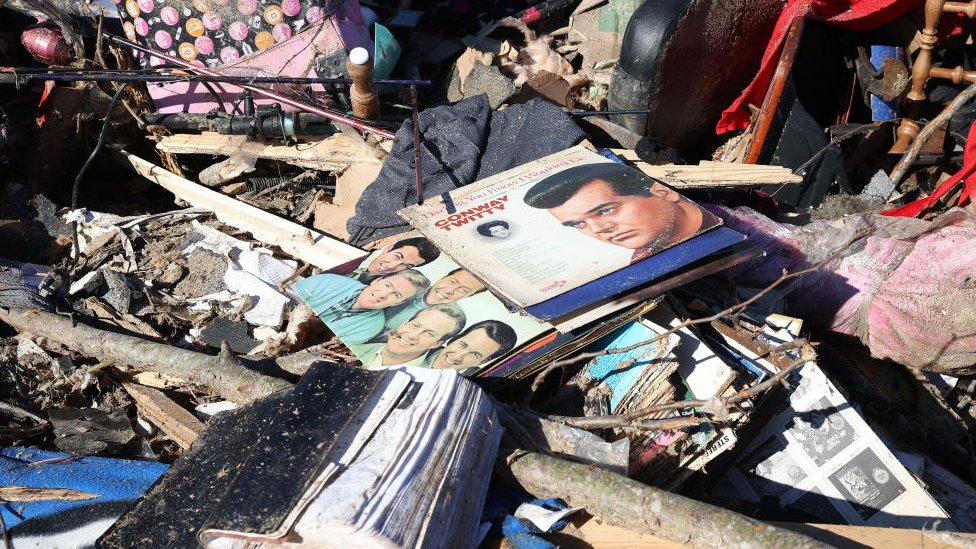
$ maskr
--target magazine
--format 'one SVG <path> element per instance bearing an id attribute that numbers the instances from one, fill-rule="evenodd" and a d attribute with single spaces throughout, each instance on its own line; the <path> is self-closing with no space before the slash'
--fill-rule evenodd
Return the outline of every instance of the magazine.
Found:
<path id="1" fill-rule="evenodd" d="M 423 237 L 414 235 L 399 238 L 361 260 L 297 282 L 292 288 L 368 369 L 410 366 L 457 370 L 461 375 L 473 375 L 553 330 L 552 326 L 530 317 L 513 313 L 476 278 L 449 258 Z"/>
<path id="2" fill-rule="evenodd" d="M 451 257 L 517 306 L 525 308 L 562 294 L 648 258 L 720 225 L 721 220 L 660 182 L 632 168 L 614 162 L 582 147 L 578 146 L 507 171 L 419 205 L 403 209 L 398 213 Z"/>
<path id="3" fill-rule="evenodd" d="M 744 454 L 715 489 L 719 499 L 757 501 L 774 497 L 782 508 L 799 510 L 826 522 L 905 528 L 953 528 L 946 513 L 891 452 L 815 363 L 809 362 L 789 377 L 790 398 L 746 448 Z"/>

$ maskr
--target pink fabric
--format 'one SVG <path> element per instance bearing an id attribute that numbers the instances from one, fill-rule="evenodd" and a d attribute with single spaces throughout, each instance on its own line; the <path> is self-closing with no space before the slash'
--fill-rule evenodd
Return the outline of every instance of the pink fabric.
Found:
<path id="1" fill-rule="evenodd" d="M 881 26 L 912 9 L 922 5 L 922 0 L 788 0 L 775 25 L 773 34 L 762 58 L 759 71 L 756 77 L 736 100 L 722 114 L 715 133 L 720 134 L 748 127 L 751 117 L 747 105 L 761 105 L 768 89 L 788 31 L 794 20 L 804 17 L 825 22 L 844 29 L 855 31 L 870 30 Z"/>
<path id="2" fill-rule="evenodd" d="M 866 214 L 852 215 L 832 222 L 822 221 L 799 227 L 779 224 L 747 208 L 732 210 L 715 207 L 714 211 L 732 228 L 744 232 L 767 252 L 767 256 L 730 272 L 738 281 L 761 288 L 779 278 L 783 270 L 796 271 L 820 262 L 864 229 L 874 228 L 874 233 L 861 238 L 820 271 L 788 283 L 787 292 L 788 311 L 812 325 L 858 337 L 876 357 L 889 359 L 916 368 L 959 375 L 976 373 L 976 263 L 976 214 L 956 208 L 931 221 Z"/>

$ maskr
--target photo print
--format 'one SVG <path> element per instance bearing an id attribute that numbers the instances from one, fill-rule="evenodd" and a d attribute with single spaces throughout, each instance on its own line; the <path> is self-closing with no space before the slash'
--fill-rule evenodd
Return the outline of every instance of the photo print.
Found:
<path id="1" fill-rule="evenodd" d="M 829 477 L 830 481 L 851 504 L 860 517 L 866 522 L 901 495 L 906 489 L 891 471 L 871 449 L 865 449 Z"/>

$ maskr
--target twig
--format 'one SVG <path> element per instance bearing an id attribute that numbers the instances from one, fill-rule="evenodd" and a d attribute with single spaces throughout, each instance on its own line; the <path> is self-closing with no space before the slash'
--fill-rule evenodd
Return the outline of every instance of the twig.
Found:
<path id="1" fill-rule="evenodd" d="M 873 233 L 875 229 L 871 228 L 859 231 L 849 240 L 828 255 L 825 259 L 810 267 L 790 273 L 785 273 L 772 283 L 749 298 L 710 316 L 694 319 L 686 319 L 674 327 L 650 339 L 621 348 L 607 349 L 580 354 L 566 359 L 555 361 L 550 364 L 537 375 L 523 400 L 523 404 L 528 404 L 548 375 L 555 370 L 581 361 L 611 354 L 625 353 L 641 347 L 660 341 L 689 326 L 712 322 L 726 316 L 738 313 L 765 295 L 785 282 L 818 271 L 837 257 L 853 244 L 859 240 Z"/>
<path id="2" fill-rule="evenodd" d="M 276 288 L 279 292 L 283 292 L 293 282 L 297 279 L 303 276 L 311 268 L 310 264 L 303 264 L 300 268 L 277 284 Z"/>
<path id="3" fill-rule="evenodd" d="M 71 489 L 63 488 L 32 487 L 22 486 L 0 486 L 0 501 L 14 503 L 44 501 L 81 501 L 88 500 L 99 497 L 98 494 Z"/>
<path id="4" fill-rule="evenodd" d="M 28 418 L 39 424 L 46 423 L 46 420 L 28 411 L 9 403 L 0 401 L 0 411 L 4 411 L 19 416 Z"/>
<path id="5" fill-rule="evenodd" d="M 890 178 L 895 186 L 886 199 L 890 202 L 895 189 L 908 170 L 911 165 L 917 158 L 926 142 L 937 129 L 976 96 L 976 83 L 973 83 L 951 100 L 944 110 L 923 127 L 908 149 L 893 169 L 891 173 Z"/>
<path id="6" fill-rule="evenodd" d="M 765 381 L 739 391 L 733 395 L 709 400 L 693 399 L 649 406 L 626 414 L 579 417 L 558 416 L 539 414 L 542 418 L 569 426 L 582 429 L 635 428 L 650 430 L 674 429 L 678 427 L 661 427 L 646 420 L 640 421 L 646 416 L 655 413 L 696 408 L 714 408 L 718 406 L 724 409 L 764 392 L 782 381 L 803 364 L 815 360 L 816 354 L 811 345 L 803 341 L 804 346 L 800 357 Z M 690 425 L 699 424 L 707 420 L 702 419 Z M 656 420 L 662 422 L 675 420 Z"/>

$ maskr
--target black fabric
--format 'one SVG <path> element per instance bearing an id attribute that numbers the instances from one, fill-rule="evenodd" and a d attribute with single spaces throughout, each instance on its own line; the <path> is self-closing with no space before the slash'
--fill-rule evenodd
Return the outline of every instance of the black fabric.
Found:
<path id="1" fill-rule="evenodd" d="M 585 136 L 573 120 L 558 107 L 540 98 L 496 112 L 490 109 L 486 95 L 479 95 L 454 104 L 430 108 L 420 113 L 423 189 L 423 198 L 431 198 L 459 187 L 568 148 Z M 397 133 L 392 150 L 376 180 L 366 188 L 356 207 L 356 215 L 347 222 L 351 245 L 358 245 L 407 231 L 409 227 L 395 212 L 417 202 L 412 123 L 408 120 Z"/>
<path id="2" fill-rule="evenodd" d="M 634 150 L 640 160 L 650 164 L 686 164 L 679 151 L 675 148 L 667 147 L 649 136 L 645 136 L 640 139 L 634 148 Z"/>

